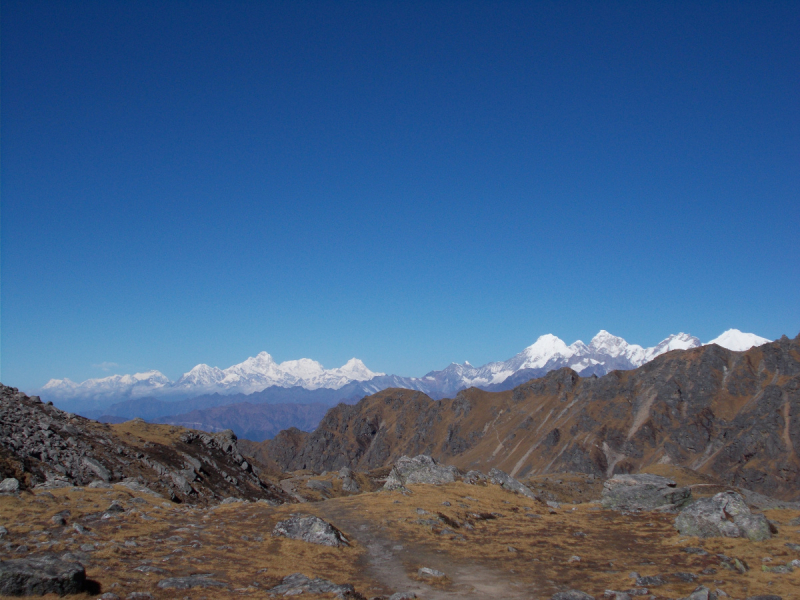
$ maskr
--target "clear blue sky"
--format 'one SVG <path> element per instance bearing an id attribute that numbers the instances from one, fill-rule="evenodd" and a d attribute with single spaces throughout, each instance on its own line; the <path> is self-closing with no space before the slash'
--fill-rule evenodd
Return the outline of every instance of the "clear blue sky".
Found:
<path id="1" fill-rule="evenodd" d="M 707 341 L 731 326 L 771 338 L 800 332 L 800 2 L 788 2 L 36 2 L 2 2 L 2 216 L 2 382 L 29 390 L 53 377 L 77 380 L 108 375 L 101 363 L 117 363 L 111 373 L 157 369 L 174 378 L 201 361 L 224 368 L 264 349 L 280 361 L 308 356 L 334 368 L 356 355 L 374 370 L 413 376 L 464 359 L 476 364 L 508 358 L 545 333 L 586 341 L 601 328 L 646 346 L 682 330 Z"/>

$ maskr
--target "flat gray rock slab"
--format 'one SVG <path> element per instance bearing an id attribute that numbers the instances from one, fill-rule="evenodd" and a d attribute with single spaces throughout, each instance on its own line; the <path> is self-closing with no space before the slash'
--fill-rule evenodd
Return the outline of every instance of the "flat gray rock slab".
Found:
<path id="1" fill-rule="evenodd" d="M 353 586 L 349 584 L 338 585 L 330 581 L 319 578 L 312 579 L 300 573 L 296 573 L 284 577 L 281 584 L 266 591 L 271 595 L 282 596 L 291 596 L 309 593 L 319 594 L 328 593 L 332 593 L 341 598 L 353 598 L 358 597 Z"/>
<path id="2" fill-rule="evenodd" d="M 212 574 L 199 574 L 183 577 L 167 578 L 158 582 L 157 586 L 161 589 L 188 589 L 198 587 L 202 588 L 217 587 L 227 587 L 227 584 L 222 582 L 211 579 Z"/>
<path id="3" fill-rule="evenodd" d="M 341 532 L 331 524 L 313 515 L 294 514 L 287 520 L 280 521 L 276 524 L 272 532 L 272 536 L 301 540 L 306 542 L 335 547 L 348 546 L 349 542 Z"/>
<path id="4" fill-rule="evenodd" d="M 753 514 L 740 494 L 733 492 L 722 492 L 710 498 L 702 499 L 682 510 L 675 521 L 675 526 L 682 535 L 689 535 L 703 538 L 718 537 L 746 538 L 752 541 L 761 541 L 771 538 L 771 532 L 769 523 L 764 515 Z"/>
<path id="5" fill-rule="evenodd" d="M 679 508 L 687 503 L 691 496 L 691 488 L 677 488 L 674 480 L 651 474 L 617 474 L 605 482 L 601 500 L 602 506 L 608 509 L 630 511 L 669 510 Z"/>
<path id="6" fill-rule="evenodd" d="M 66 561 L 51 555 L 39 557 L 0 561 L 0 595 L 9 596 L 19 596 L 42 595 L 49 593 L 54 593 L 60 596 L 83 592 L 86 584 L 86 575 L 84 567 L 79 563 Z"/>
<path id="7" fill-rule="evenodd" d="M 456 467 L 441 464 L 428 455 L 420 455 L 413 458 L 404 456 L 397 460 L 390 473 L 384 486 L 386 490 L 403 489 L 406 485 L 419 484 L 427 484 L 438 485 L 456 482 L 460 474 Z"/>

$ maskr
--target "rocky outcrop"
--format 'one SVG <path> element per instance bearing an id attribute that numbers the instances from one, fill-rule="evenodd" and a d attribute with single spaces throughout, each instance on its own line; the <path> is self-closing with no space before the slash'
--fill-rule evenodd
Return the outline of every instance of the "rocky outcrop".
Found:
<path id="1" fill-rule="evenodd" d="M 84 591 L 86 584 L 86 575 L 84 567 L 80 563 L 66 561 L 52 555 L 0 561 L 0 595 L 7 596 L 21 596 L 42 595 L 52 593 L 62 596 L 69 594 L 76 594 Z"/>
<path id="2" fill-rule="evenodd" d="M 637 474 L 635 475 L 615 475 L 604 483 L 601 504 L 608 509 L 627 511 L 676 510 L 685 505 L 691 497 L 691 488 L 676 488 L 676 481 L 667 478 L 650 474 Z"/>
<path id="3" fill-rule="evenodd" d="M 494 468 L 489 471 L 488 480 L 492 483 L 498 485 L 509 491 L 515 492 L 532 499 L 538 499 L 538 497 L 526 486 L 506 473 L 496 468 Z"/>
<path id="4" fill-rule="evenodd" d="M 587 473 L 602 477 L 639 472 L 649 465 L 666 464 L 685 466 L 730 486 L 747 488 L 783 500 L 800 501 L 800 337 L 786 338 L 741 352 L 733 352 L 715 345 L 669 352 L 633 371 L 614 371 L 602 377 L 583 377 L 565 368 L 527 382 L 509 391 L 491 393 L 472 388 L 458 393 L 455 398 L 436 401 L 419 392 L 390 388 L 351 405 L 340 405 L 330 410 L 312 434 L 279 435 L 265 447 L 281 469 L 337 470 L 345 466 L 364 472 L 391 464 L 401 457 L 424 454 L 464 470 L 498 468 L 523 481 L 527 475 L 568 471 Z"/>
<path id="5" fill-rule="evenodd" d="M 288 496 L 260 474 L 239 451 L 236 438 L 231 431 L 209 434 L 166 426 L 150 425 L 140 419 L 121 425 L 111 426 L 71 414 L 21 393 L 17 389 L 0 385 L 0 476 L 5 477 L 0 489 L 10 492 L 32 488 L 42 489 L 115 483 L 142 488 L 177 502 L 188 501 L 193 504 L 215 503 L 226 497 L 236 497 L 254 500 L 265 498 L 276 502 L 289 500 Z"/>
<path id="6" fill-rule="evenodd" d="M 272 533 L 273 536 L 301 540 L 306 542 L 334 547 L 346 546 L 350 544 L 341 531 L 331 524 L 313 515 L 294 514 L 287 520 L 279 521 L 275 526 Z"/>
<path id="7" fill-rule="evenodd" d="M 383 488 L 387 490 L 401 489 L 408 485 L 419 484 L 427 484 L 438 485 L 455 482 L 459 474 L 458 469 L 452 466 L 442 465 L 430 456 L 420 455 L 413 458 L 404 456 L 396 461 Z"/>
<path id="8" fill-rule="evenodd" d="M 755 542 L 771 538 L 770 524 L 764 515 L 752 513 L 741 495 L 734 492 L 724 492 L 715 495 L 711 498 L 701 499 L 683 510 L 675 520 L 675 526 L 682 535 L 690 535 L 704 538 L 715 537 L 743 537 Z"/>

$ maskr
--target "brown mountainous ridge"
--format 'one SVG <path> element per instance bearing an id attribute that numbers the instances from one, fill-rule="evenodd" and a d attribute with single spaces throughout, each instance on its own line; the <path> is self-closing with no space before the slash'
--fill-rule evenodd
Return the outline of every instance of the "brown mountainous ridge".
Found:
<path id="1" fill-rule="evenodd" d="M 602 377 L 582 378 L 566 367 L 507 391 L 494 393 L 471 388 L 450 399 L 435 401 L 421 392 L 390 388 L 351 405 L 341 404 L 329 411 L 313 434 L 289 429 L 254 450 L 254 454 L 274 461 L 284 470 L 311 469 L 318 472 L 346 467 L 362 471 L 384 466 L 404 455 L 428 454 L 444 463 L 485 472 L 495 466 L 518 478 L 553 472 L 581 472 L 607 477 L 617 473 L 635 473 L 650 465 L 663 464 L 687 467 L 730 485 L 737 485 L 786 500 L 800 500 L 800 338 L 784 338 L 744 352 L 733 352 L 715 345 L 667 353 L 633 371 L 615 371 Z"/>

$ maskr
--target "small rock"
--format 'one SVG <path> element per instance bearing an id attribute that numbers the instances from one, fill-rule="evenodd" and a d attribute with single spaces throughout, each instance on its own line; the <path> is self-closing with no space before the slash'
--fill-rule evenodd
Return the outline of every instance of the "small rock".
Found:
<path id="1" fill-rule="evenodd" d="M 5 478 L 0 484 L 0 493 L 14 493 L 19 491 L 20 487 L 19 481 L 15 478 Z"/>
<path id="2" fill-rule="evenodd" d="M 760 595 L 747 597 L 746 600 L 783 600 L 781 596 L 768 594 L 769 595 Z"/>
<path id="3" fill-rule="evenodd" d="M 666 580 L 662 576 L 658 575 L 653 575 L 655 576 L 636 577 L 636 585 L 642 587 L 657 587 L 665 584 Z"/>
<path id="4" fill-rule="evenodd" d="M 416 594 L 412 592 L 398 592 L 391 595 L 388 600 L 412 600 L 417 598 Z"/>
<path id="5" fill-rule="evenodd" d="M 120 600 L 119 596 L 111 592 L 107 592 L 99 596 L 99 600 Z"/>
<path id="6" fill-rule="evenodd" d="M 60 514 L 58 514 L 51 517 L 50 522 L 55 525 L 58 526 L 65 526 L 67 522 L 65 516 Z"/>
<path id="7" fill-rule="evenodd" d="M 164 579 L 158 582 L 157 587 L 164 589 L 187 589 L 197 587 L 205 588 L 210 587 L 227 587 L 227 584 L 210 579 L 213 574 L 199 574 L 190 576 L 170 578 Z"/>
<path id="8" fill-rule="evenodd" d="M 710 590 L 703 586 L 701 586 L 697 588 L 695 590 L 683 600 L 709 600 Z"/>
<path id="9" fill-rule="evenodd" d="M 153 600 L 153 596 L 149 593 L 145 592 L 131 592 L 126 596 L 126 600 Z"/>
<path id="10" fill-rule="evenodd" d="M 101 480 L 94 480 L 87 487 L 92 488 L 109 489 L 113 487 L 110 484 L 105 481 Z"/>
<path id="11" fill-rule="evenodd" d="M 574 555 L 570 557 L 567 562 L 570 563 L 577 563 L 581 562 L 581 558 L 578 556 Z"/>
<path id="12" fill-rule="evenodd" d="M 577 590 L 566 590 L 568 591 L 558 592 L 552 596 L 551 595 L 551 600 L 594 600 L 594 596 L 592 596 L 584 592 Z"/>
<path id="13" fill-rule="evenodd" d="M 339 530 L 331 524 L 317 517 L 310 515 L 295 514 L 286 520 L 280 521 L 276 524 L 272 532 L 273 536 L 302 540 L 307 542 L 335 547 L 348 546 L 349 542 Z"/>
<path id="14" fill-rule="evenodd" d="M 332 489 L 332 482 L 327 480 L 319 480 L 311 479 L 307 481 L 306 486 L 307 488 L 323 492 L 330 492 Z"/>
<path id="15" fill-rule="evenodd" d="M 451 503 L 448 501 L 443 501 L 442 504 L 443 506 L 447 506 L 447 507 L 451 506 Z"/>
<path id="16" fill-rule="evenodd" d="M 446 577 L 445 573 L 428 567 L 423 567 L 418 570 L 418 576 L 423 577 L 427 577 L 439 579 Z"/>
<path id="17" fill-rule="evenodd" d="M 8 533 L 8 531 L 6 527 L 2 526 L 0 526 L 0 539 L 4 538 Z"/>
<path id="18" fill-rule="evenodd" d="M 513 553 L 517 553 L 518 551 L 515 547 L 511 546 L 508 546 L 507 549 L 508 552 Z"/>

